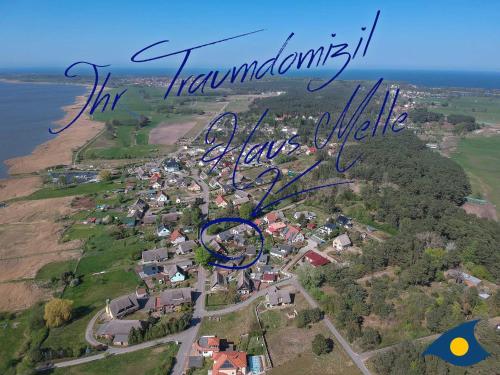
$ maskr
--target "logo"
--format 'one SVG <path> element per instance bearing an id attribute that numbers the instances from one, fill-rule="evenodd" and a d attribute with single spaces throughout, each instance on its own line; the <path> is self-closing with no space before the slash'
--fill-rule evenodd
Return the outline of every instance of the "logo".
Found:
<path id="1" fill-rule="evenodd" d="M 485 359 L 489 354 L 483 348 L 476 339 L 474 335 L 474 330 L 475 326 L 479 320 L 476 320 L 464 323 L 444 333 L 437 339 L 424 351 L 423 355 L 434 355 L 455 366 L 471 366 Z"/>

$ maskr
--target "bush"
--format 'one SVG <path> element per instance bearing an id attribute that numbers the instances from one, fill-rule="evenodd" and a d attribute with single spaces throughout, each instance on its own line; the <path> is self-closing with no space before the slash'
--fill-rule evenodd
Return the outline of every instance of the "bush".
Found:
<path id="1" fill-rule="evenodd" d="M 330 352 L 331 352 L 333 348 L 333 342 L 332 340 L 327 338 L 321 334 L 317 334 L 314 338 L 312 342 L 312 352 L 319 356 Z"/>

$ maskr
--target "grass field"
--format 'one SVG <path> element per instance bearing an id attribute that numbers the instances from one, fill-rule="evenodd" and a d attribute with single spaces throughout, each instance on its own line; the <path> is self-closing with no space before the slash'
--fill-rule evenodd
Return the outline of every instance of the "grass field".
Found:
<path id="1" fill-rule="evenodd" d="M 125 354 L 110 356 L 104 359 L 66 368 L 56 369 L 50 373 L 56 375 L 99 375 L 116 374 L 127 375 L 146 374 L 153 373 L 154 370 L 166 364 L 166 362 L 173 360 L 177 352 L 178 348 L 174 343 L 162 346 L 156 347 Z M 169 373 L 169 366 L 165 366 L 162 371 L 156 373 Z"/>
<path id="2" fill-rule="evenodd" d="M 16 354 L 25 339 L 25 332 L 27 329 L 28 324 L 27 323 L 29 312 L 25 311 L 12 319 L 8 319 L 0 320 L 0 373 L 5 373 L 9 366 L 9 362 L 16 358 Z"/>
<path id="3" fill-rule="evenodd" d="M 94 193 L 111 190 L 117 189 L 123 187 L 123 184 L 119 183 L 111 182 L 98 182 L 96 183 L 91 183 L 67 186 L 68 187 L 48 187 L 41 189 L 30 195 L 26 199 L 32 200 L 53 198 L 77 195 L 89 194 Z"/>
<path id="4" fill-rule="evenodd" d="M 473 195 L 480 195 L 493 203 L 497 208 L 497 213 L 500 213 L 500 140 L 500 136 L 494 136 L 490 137 L 473 137 L 461 139 L 458 145 L 457 152 L 451 157 L 463 167 L 469 177 L 470 181 L 472 185 Z"/>
<path id="5" fill-rule="evenodd" d="M 451 114 L 460 114 L 474 116 L 479 123 L 492 124 L 500 124 L 500 97 L 486 96 L 461 96 L 463 97 L 443 98 L 431 98 L 426 100 L 426 102 L 433 102 L 437 104 L 429 108 L 432 111 L 441 113 L 446 115 Z M 447 103 L 447 106 L 443 106 L 442 103 Z"/>

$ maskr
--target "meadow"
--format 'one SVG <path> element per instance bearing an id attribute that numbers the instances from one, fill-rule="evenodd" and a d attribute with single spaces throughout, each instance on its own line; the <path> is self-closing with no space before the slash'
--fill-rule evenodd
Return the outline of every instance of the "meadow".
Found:
<path id="1" fill-rule="evenodd" d="M 498 188 L 500 185 L 500 136 L 492 136 L 490 137 L 471 137 L 461 139 L 458 145 L 457 152 L 451 156 L 456 161 L 463 167 L 469 177 L 471 183 L 474 196 L 480 196 L 485 198 L 497 206 L 497 213 L 500 213 L 500 191 Z"/>

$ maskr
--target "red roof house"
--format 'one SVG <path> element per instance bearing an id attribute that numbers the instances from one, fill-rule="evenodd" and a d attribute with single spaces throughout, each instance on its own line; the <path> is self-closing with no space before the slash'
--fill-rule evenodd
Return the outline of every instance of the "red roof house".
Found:
<path id="1" fill-rule="evenodd" d="M 304 256 L 304 257 L 313 267 L 317 267 L 325 265 L 331 262 L 326 258 L 315 252 L 311 250 L 309 250 Z"/>
<path id="2" fill-rule="evenodd" d="M 223 352 L 213 353 L 214 362 L 212 370 L 212 375 L 224 375 L 243 374 L 247 374 L 247 353 L 243 352 Z"/>

